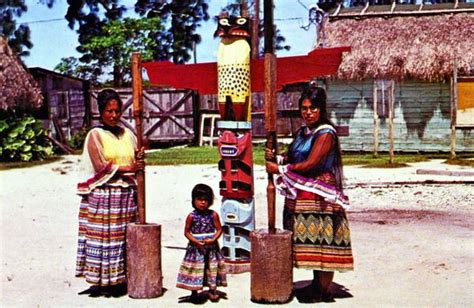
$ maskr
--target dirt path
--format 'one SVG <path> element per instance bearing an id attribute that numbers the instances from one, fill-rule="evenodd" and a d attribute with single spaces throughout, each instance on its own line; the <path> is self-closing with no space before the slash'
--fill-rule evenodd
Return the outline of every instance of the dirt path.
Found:
<path id="1" fill-rule="evenodd" d="M 188 295 L 186 291 L 175 288 L 175 280 L 186 242 L 183 234 L 184 218 L 190 210 L 190 190 L 198 182 L 207 182 L 217 191 L 219 174 L 215 166 L 182 166 L 148 167 L 147 172 L 147 205 L 148 221 L 162 224 L 162 255 L 165 293 L 160 299 L 136 300 L 127 297 L 115 298 L 91 298 L 76 294 L 88 287 L 84 281 L 74 277 L 77 225 L 78 197 L 74 195 L 75 183 L 81 178 L 66 160 L 48 165 L 0 172 L 1 238 L 1 307 L 80 307 L 112 306 L 116 307 L 187 306 L 191 304 L 178 304 L 178 298 Z M 370 307 L 381 306 L 446 306 L 459 307 L 473 306 L 474 273 L 473 210 L 474 187 L 470 185 L 447 185 L 427 189 L 412 187 L 366 189 L 360 188 L 347 190 L 353 204 L 348 214 L 351 228 L 356 270 L 350 273 L 336 274 L 335 280 L 336 302 L 325 305 Z M 222 289 L 229 299 L 220 301 L 220 306 L 233 307 L 259 306 L 250 301 L 250 274 L 228 276 L 229 287 Z M 256 208 L 257 228 L 266 226 L 265 173 L 261 166 L 255 169 Z M 371 170 L 369 175 L 365 169 L 347 168 L 346 175 L 350 180 L 360 181 L 372 175 L 381 174 L 388 178 L 395 178 L 384 170 Z M 295 288 L 303 288 L 313 276 L 310 271 L 294 270 Z M 277 200 L 277 225 L 281 225 L 282 198 Z M 286 306 L 301 306 L 297 297 Z M 413 175 L 413 170 L 407 169 L 400 176 Z M 220 209 L 217 201 L 214 210 Z M 72 156 L 72 162 L 78 159 Z"/>

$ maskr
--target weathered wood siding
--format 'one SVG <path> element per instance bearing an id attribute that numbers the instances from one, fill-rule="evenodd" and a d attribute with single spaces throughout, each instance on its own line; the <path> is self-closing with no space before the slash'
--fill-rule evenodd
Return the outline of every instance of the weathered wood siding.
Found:
<path id="1" fill-rule="evenodd" d="M 195 134 L 197 122 L 197 101 L 195 92 L 191 90 L 163 90 L 152 88 L 145 88 L 143 94 L 143 102 L 144 106 L 143 119 L 143 137 L 147 140 L 153 142 L 166 142 L 170 143 L 187 141 L 194 142 L 197 134 Z M 123 112 L 121 120 L 122 124 L 135 132 L 135 121 L 133 117 L 133 96 L 132 89 L 128 88 L 115 89 L 119 94 L 123 103 L 122 108 Z M 98 110 L 97 99 L 98 90 L 93 90 L 90 96 L 92 125 L 96 125 L 100 124 L 100 115 Z"/>
<path id="2" fill-rule="evenodd" d="M 84 94 L 82 90 L 71 89 L 64 91 L 50 90 L 44 94 L 49 109 L 47 123 L 47 127 L 51 127 L 53 126 L 51 122 L 53 118 L 57 119 L 66 137 L 70 138 L 87 124 L 84 122 L 86 111 L 86 107 L 84 103 Z"/>
<path id="3" fill-rule="evenodd" d="M 417 151 L 438 152 L 436 151 L 450 152 L 450 83 L 432 83 L 417 81 L 395 82 L 394 127 L 394 145 L 395 151 L 413 152 Z M 373 121 L 373 80 L 355 82 L 337 81 L 328 81 L 328 111 L 334 124 L 341 127 L 348 126 L 350 135 L 340 137 L 342 149 L 348 151 L 373 151 L 374 140 L 373 135 L 374 126 Z M 299 90 L 285 93 L 281 92 L 277 95 L 278 132 L 279 136 L 290 136 L 302 123 L 298 110 Z M 264 137 L 263 93 L 253 93 L 252 114 L 253 137 Z M 456 152 L 474 151 L 474 128 L 469 128 L 457 129 L 456 138 Z M 379 117 L 379 151 L 389 151 L 389 141 L 388 118 Z M 210 110 L 214 112 L 218 110 L 216 97 L 212 95 L 201 96 L 200 106 L 201 110 Z"/>
<path id="4" fill-rule="evenodd" d="M 431 83 L 415 81 L 406 81 L 404 82 L 396 82 L 395 91 L 394 118 L 394 143 L 395 151 L 450 151 L 450 85 L 446 83 Z M 342 150 L 373 151 L 373 81 L 350 82 L 344 81 L 329 81 L 328 86 L 328 109 L 335 124 L 349 126 L 349 136 L 340 138 Z M 456 152 L 474 151 L 474 129 L 457 130 Z M 388 121 L 383 118 L 379 118 L 379 151 L 388 151 L 389 144 L 388 129 Z"/>
<path id="5" fill-rule="evenodd" d="M 87 100 L 88 82 L 78 78 L 74 78 L 41 68 L 29 68 L 30 72 L 38 83 L 44 98 L 44 104 L 36 116 L 43 121 L 44 126 L 52 130 L 58 138 L 58 134 L 53 127 L 53 119 L 57 119 L 60 126 L 65 137 L 69 139 L 83 127 L 88 125 L 88 102 Z"/>
<path id="6" fill-rule="evenodd" d="M 293 91 L 291 92 L 281 92 L 277 93 L 277 134 L 281 136 L 291 136 L 294 131 L 301 125 L 301 120 L 298 111 L 298 100 L 300 93 Z M 266 136 L 264 124 L 264 93 L 252 93 L 252 105 L 251 109 L 252 115 L 252 135 L 255 137 L 264 137 Z M 205 95 L 200 97 L 200 108 L 201 112 L 209 112 L 218 113 L 218 108 L 217 95 Z"/>

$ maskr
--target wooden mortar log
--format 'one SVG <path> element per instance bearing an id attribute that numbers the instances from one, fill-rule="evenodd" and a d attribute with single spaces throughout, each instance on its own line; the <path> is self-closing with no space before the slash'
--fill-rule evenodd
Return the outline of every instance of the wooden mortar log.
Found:
<path id="1" fill-rule="evenodd" d="M 292 240 L 292 232 L 285 230 L 276 229 L 275 233 L 271 233 L 266 229 L 259 229 L 251 232 L 251 300 L 260 303 L 286 303 L 291 299 L 293 288 L 293 281 Z"/>
<path id="2" fill-rule="evenodd" d="M 162 280 L 163 280 L 161 268 L 161 225 L 155 224 L 142 224 L 132 223 L 127 225 L 127 266 L 128 288 L 128 295 L 133 298 L 154 298 L 162 295 Z"/>

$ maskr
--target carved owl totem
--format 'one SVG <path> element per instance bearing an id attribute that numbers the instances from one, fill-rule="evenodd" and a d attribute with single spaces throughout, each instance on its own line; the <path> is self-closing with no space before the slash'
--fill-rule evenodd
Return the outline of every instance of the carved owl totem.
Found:
<path id="1" fill-rule="evenodd" d="M 250 85 L 250 46 L 247 40 L 250 36 L 250 22 L 248 18 L 242 17 L 229 16 L 222 13 L 219 17 L 218 27 L 214 35 L 221 37 L 217 55 L 218 77 L 218 95 L 219 111 L 221 116 L 221 120 L 230 121 L 250 121 L 251 92 Z"/>

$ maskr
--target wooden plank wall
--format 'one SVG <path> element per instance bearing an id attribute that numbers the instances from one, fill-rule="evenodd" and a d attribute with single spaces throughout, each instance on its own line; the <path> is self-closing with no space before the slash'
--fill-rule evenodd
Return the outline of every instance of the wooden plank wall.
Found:
<path id="1" fill-rule="evenodd" d="M 80 130 L 84 125 L 86 108 L 84 100 L 84 95 L 82 90 L 74 89 L 68 90 L 51 90 L 46 92 L 49 111 L 48 112 L 48 119 L 43 120 L 45 127 L 52 129 L 52 125 L 51 121 L 53 117 L 57 118 L 66 137 L 70 138 Z"/>
<path id="2" fill-rule="evenodd" d="M 148 141 L 159 142 L 194 141 L 196 134 L 194 133 L 195 127 L 195 121 L 192 91 L 184 90 L 160 90 L 147 87 L 144 91 L 144 100 L 143 129 L 144 136 Z M 124 104 L 122 118 L 122 124 L 125 125 L 133 131 L 135 130 L 135 121 L 133 117 L 132 92 L 131 88 L 122 88 L 120 89 L 115 89 L 119 94 Z M 90 96 L 92 125 L 98 125 L 100 117 L 97 104 L 97 96 L 98 90 L 93 90 Z M 184 103 L 176 107 L 177 102 L 186 96 L 187 98 Z"/>
<path id="3" fill-rule="evenodd" d="M 71 130 L 71 135 L 75 134 L 85 125 L 84 121 L 85 117 L 86 108 L 84 100 L 84 94 L 82 90 L 74 89 L 69 90 L 68 96 L 69 98 L 69 126 Z"/>
<path id="4" fill-rule="evenodd" d="M 450 87 L 448 83 L 431 83 L 416 81 L 407 81 L 403 82 L 396 82 L 395 91 L 394 119 L 395 151 L 423 151 L 432 152 L 441 151 L 448 152 L 450 148 Z M 335 124 L 340 125 L 348 125 L 350 133 L 348 137 L 340 137 L 342 150 L 353 151 L 373 151 L 373 101 L 372 97 L 373 81 L 348 82 L 344 81 L 329 81 L 328 86 L 328 109 Z M 457 130 L 456 150 L 460 152 L 465 151 L 474 151 L 474 129 Z M 380 117 L 379 136 L 379 151 L 388 151 L 388 121 Z"/>
<path id="5" fill-rule="evenodd" d="M 450 83 L 432 83 L 417 81 L 395 82 L 394 127 L 394 151 L 419 152 L 450 152 Z M 335 80 L 327 82 L 328 96 L 328 111 L 334 124 L 349 127 L 349 136 L 340 136 L 342 150 L 347 151 L 364 151 L 371 152 L 373 148 L 373 80 L 353 82 Z M 298 107 L 299 91 L 285 93 L 279 92 L 277 110 L 278 116 L 277 131 L 280 137 L 289 136 L 302 124 L 298 112 L 294 112 Z M 263 114 L 263 93 L 253 93 L 252 113 L 253 137 L 260 137 L 265 136 Z M 474 128 L 457 129 L 456 152 L 474 151 Z M 388 119 L 381 117 L 379 121 L 379 151 L 388 151 L 389 143 Z M 217 100 L 215 95 L 201 96 L 200 104 L 201 110 L 209 110 L 217 113 Z M 288 114 L 293 109 L 293 117 L 282 117 Z"/>
<path id="6" fill-rule="evenodd" d="M 293 112 L 298 110 L 298 100 L 300 93 L 294 91 L 292 92 L 281 92 L 277 93 L 277 134 L 280 136 L 291 136 L 294 131 L 301 125 L 301 120 L 299 116 L 290 116 Z M 264 125 L 264 97 L 263 93 L 252 93 L 252 105 L 251 109 L 252 115 L 252 136 L 260 138 L 266 136 Z M 217 95 L 204 95 L 200 97 L 200 108 L 201 112 L 207 112 L 218 113 Z"/>

